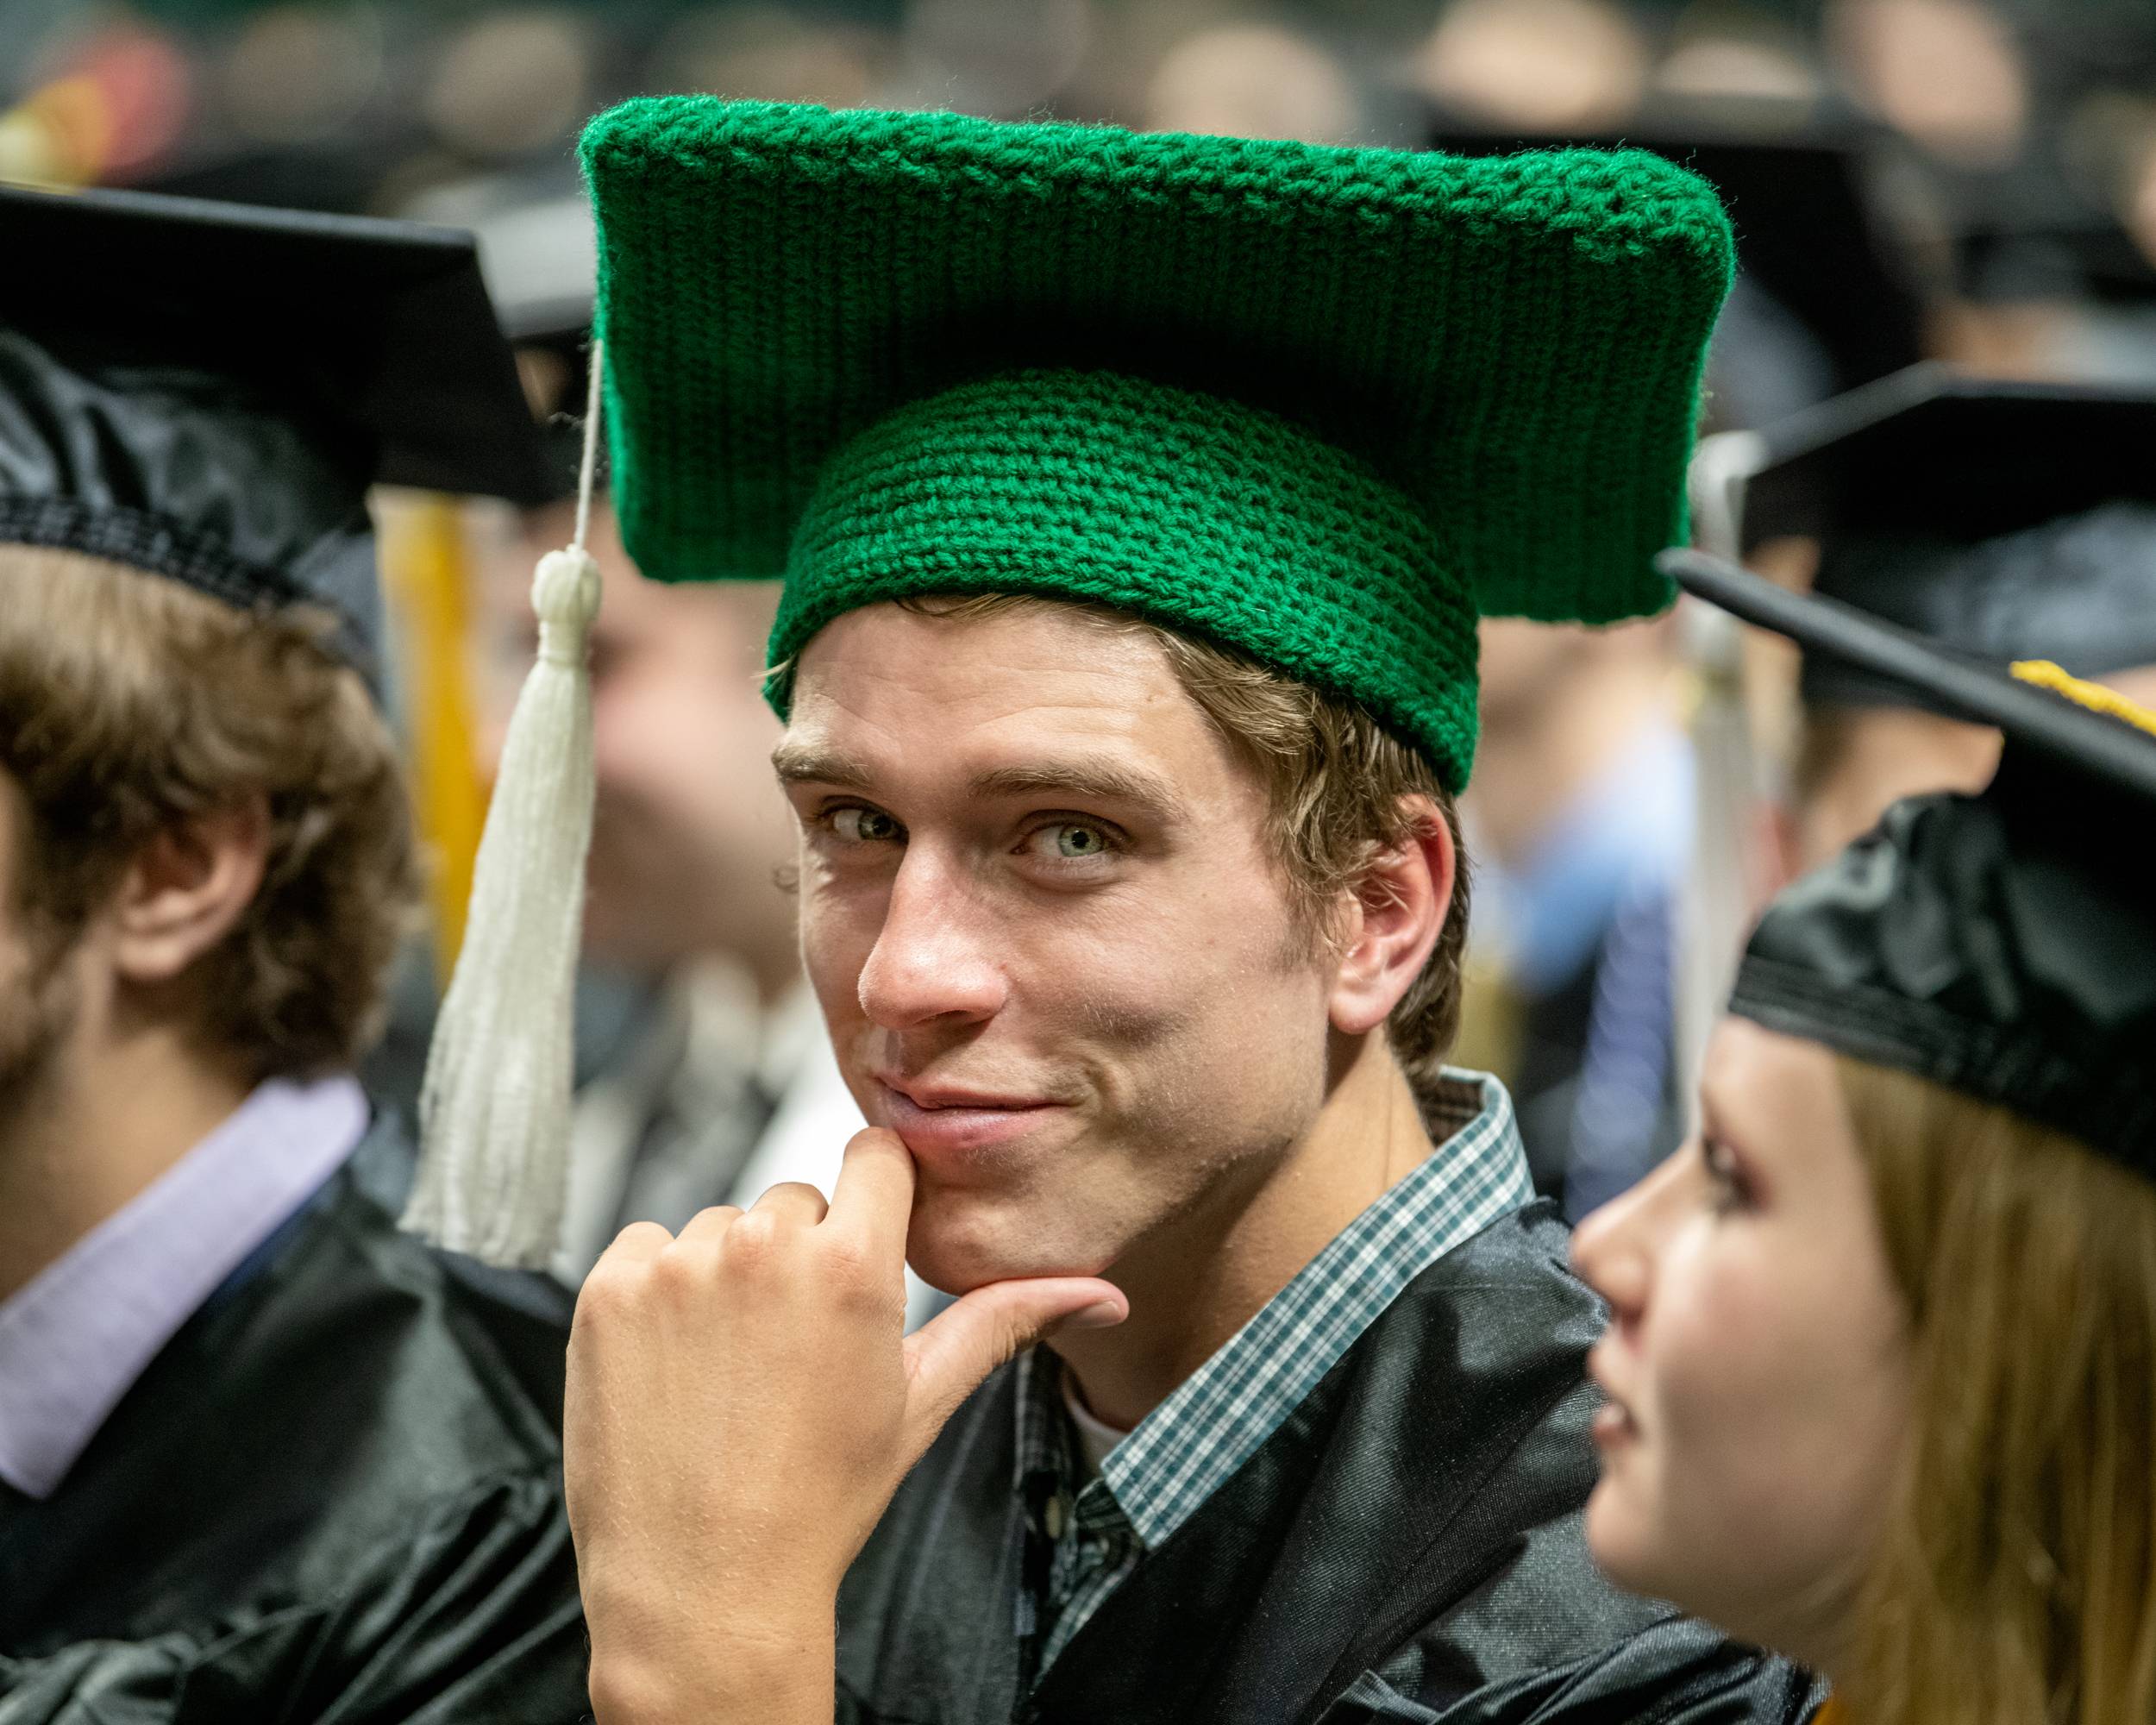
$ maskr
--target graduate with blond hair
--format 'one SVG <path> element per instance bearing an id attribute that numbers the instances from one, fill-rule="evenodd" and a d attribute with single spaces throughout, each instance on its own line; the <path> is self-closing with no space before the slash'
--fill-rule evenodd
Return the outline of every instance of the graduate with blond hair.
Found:
<path id="1" fill-rule="evenodd" d="M 1833 1679 L 1846 1725 L 2143 1725 L 2156 1707 L 2156 715 L 2040 662 L 2008 675 L 1827 599 L 1796 596 L 1712 560 L 1684 557 L 1679 577 L 1695 593 L 1798 642 L 1808 653 L 2005 735 L 2003 760 L 1987 789 L 1904 800 L 1869 834 L 1783 892 L 1753 933 L 1705 1066 L 1700 1135 L 1647 1181 L 1581 1225 L 1572 1259 L 1613 1312 L 1590 1371 L 1611 1398 L 1595 1424 L 1604 1467 L 1586 1521 L 1594 1555 L 1614 1578 L 1815 1666 Z"/>

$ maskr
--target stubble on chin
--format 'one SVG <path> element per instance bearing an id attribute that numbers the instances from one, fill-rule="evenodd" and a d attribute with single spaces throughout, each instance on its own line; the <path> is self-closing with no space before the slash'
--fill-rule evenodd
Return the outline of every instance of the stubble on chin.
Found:
<path id="1" fill-rule="evenodd" d="M 958 1295 L 993 1283 L 1017 1278 L 1100 1273 L 1099 1264 L 1081 1261 L 1085 1249 L 1058 1224 L 1052 1200 L 999 1193 L 993 1195 L 962 1189 L 937 1189 L 925 1185 L 917 1195 L 908 1239 L 908 1263 L 918 1276 L 941 1292 Z"/>

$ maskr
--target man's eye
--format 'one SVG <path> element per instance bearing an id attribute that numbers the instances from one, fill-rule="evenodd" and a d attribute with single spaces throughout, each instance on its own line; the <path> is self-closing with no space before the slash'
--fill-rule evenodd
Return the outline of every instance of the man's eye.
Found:
<path id="1" fill-rule="evenodd" d="M 1044 825 L 1028 837 L 1027 846 L 1037 855 L 1062 861 L 1082 861 L 1111 854 L 1116 847 L 1112 837 L 1105 828 L 1086 823 L 1063 822 Z"/>
<path id="2" fill-rule="evenodd" d="M 883 812 L 850 805 L 832 811 L 826 817 L 833 834 L 845 843 L 877 843 L 894 841 L 903 836 L 903 829 L 896 820 Z"/>

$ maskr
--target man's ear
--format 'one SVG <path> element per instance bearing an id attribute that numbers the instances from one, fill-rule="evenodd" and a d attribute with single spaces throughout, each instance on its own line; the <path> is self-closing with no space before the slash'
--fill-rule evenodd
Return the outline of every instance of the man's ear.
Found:
<path id="1" fill-rule="evenodd" d="M 1333 1028 L 1344 1034 L 1364 1034 L 1382 1026 L 1424 969 L 1444 929 L 1451 902 L 1458 860 L 1448 824 L 1434 805 L 1420 797 L 1416 829 L 1408 838 L 1375 855 L 1354 888 L 1348 936 L 1329 1006 Z"/>
<path id="2" fill-rule="evenodd" d="M 144 987 L 170 982 L 215 946 L 236 925 L 260 888 L 271 834 L 266 798 L 257 794 L 169 823 L 141 849 L 125 873 L 110 913 L 115 965 L 122 981 Z"/>

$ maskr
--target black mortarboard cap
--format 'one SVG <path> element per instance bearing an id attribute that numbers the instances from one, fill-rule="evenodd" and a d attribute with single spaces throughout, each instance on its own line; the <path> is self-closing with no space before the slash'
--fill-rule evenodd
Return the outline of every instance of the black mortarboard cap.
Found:
<path id="1" fill-rule="evenodd" d="M 538 317 L 519 320 L 505 314 L 505 330 L 516 348 L 528 399 L 540 428 L 548 482 L 547 501 L 562 501 L 574 497 L 578 489 L 595 304 L 590 298 L 582 303 L 552 305 Z M 595 452 L 600 485 L 605 483 L 604 452 Z"/>
<path id="2" fill-rule="evenodd" d="M 558 188 L 550 175 L 535 187 L 523 187 L 493 205 L 468 212 L 481 267 L 504 332 L 514 347 L 528 401 L 542 428 L 551 500 L 566 500 L 576 494 L 582 453 L 582 426 L 597 299 L 597 241 L 591 204 L 580 183 Z M 603 484 L 604 448 L 598 452 Z"/>
<path id="3" fill-rule="evenodd" d="M 1952 250 L 1953 287 L 1961 297 L 1982 304 L 2088 299 L 2133 305 L 2156 298 L 2156 265 L 2138 244 L 2109 200 L 2048 147 L 2040 147 L 2004 167 L 1952 169 L 1934 164 L 1930 179 Z"/>
<path id="4" fill-rule="evenodd" d="M 1921 694 L 1925 705 L 2002 730 L 2006 742 L 1997 776 L 1981 795 L 1922 795 L 1893 805 L 1877 828 L 1773 900 L 1748 944 L 1729 1006 L 1732 1013 L 1868 1061 L 1904 1070 L 2021 1113 L 2156 1180 L 2156 900 L 2149 861 L 2156 853 L 2156 717 L 2039 667 L 2049 687 L 1966 657 L 1829 599 L 1797 593 L 1696 552 L 1670 552 L 1659 565 L 1690 593 L 1796 642 L 1808 656 L 1836 657 Z"/>
<path id="5" fill-rule="evenodd" d="M 2030 300 L 2086 299 L 2113 305 L 2137 306 L 2156 302 L 2156 263 L 2117 219 L 2105 212 L 2067 211 L 2042 223 L 1976 224 L 1956 235 L 1956 276 L 1960 292 L 1978 303 L 1994 304 Z"/>
<path id="6" fill-rule="evenodd" d="M 1650 125 L 1626 133 L 1535 134 L 1493 133 L 1438 119 L 1426 139 L 1432 147 L 1472 155 L 1566 146 L 1640 148 L 1663 155 L 1697 172 L 1720 193 L 1735 231 L 1740 280 L 1764 293 L 1821 343 L 1832 370 L 1828 390 L 1845 389 L 1906 367 L 1922 357 L 1922 298 L 1918 260 L 1879 205 L 1869 183 L 1874 153 L 1888 145 L 1840 129 L 1770 136 Z"/>
<path id="7" fill-rule="evenodd" d="M 339 618 L 336 649 L 369 675 L 379 668 L 379 594 L 364 496 L 374 481 L 536 501 L 548 491 L 546 464 L 466 234 L 421 226 L 107 191 L 59 194 L 0 187 L 0 234 L 17 266 L 0 273 L 0 540 L 78 549 L 168 576 L 242 607 L 312 601 Z"/>
<path id="8" fill-rule="evenodd" d="M 1814 589 L 1974 656 L 1997 662 L 2045 658 L 2084 678 L 2156 662 L 2156 393 L 2097 386 L 1983 380 L 1923 364 L 1821 405 L 1759 433 L 1764 461 L 1745 484 L 1741 527 L 1747 549 L 1782 535 L 1805 534 L 1821 545 Z M 1806 655 L 1802 695 L 1810 706 L 1935 706 L 1910 685 L 1871 678 L 1844 659 Z"/>

